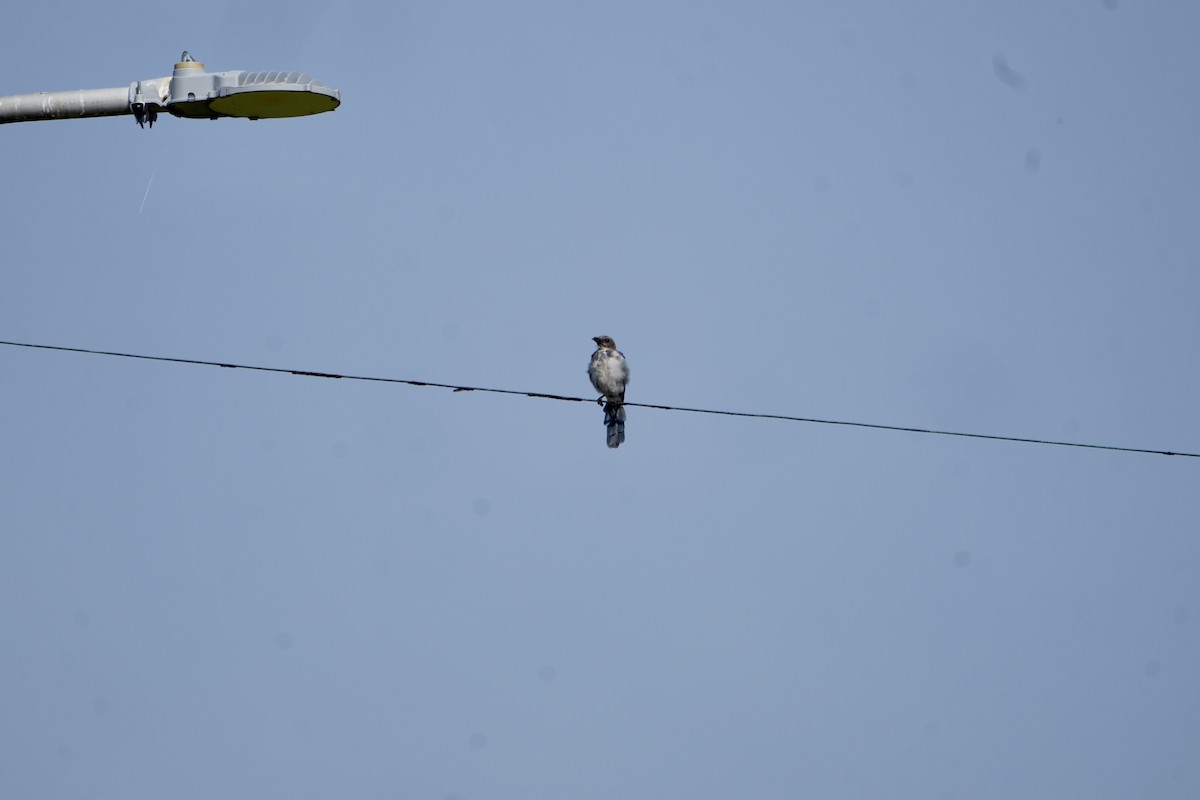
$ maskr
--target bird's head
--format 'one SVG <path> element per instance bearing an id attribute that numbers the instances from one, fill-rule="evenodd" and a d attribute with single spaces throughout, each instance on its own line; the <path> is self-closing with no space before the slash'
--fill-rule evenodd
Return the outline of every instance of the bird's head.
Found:
<path id="1" fill-rule="evenodd" d="M 605 336 L 598 336 L 592 338 L 599 348 L 610 348 L 615 349 L 615 342 L 611 337 Z"/>

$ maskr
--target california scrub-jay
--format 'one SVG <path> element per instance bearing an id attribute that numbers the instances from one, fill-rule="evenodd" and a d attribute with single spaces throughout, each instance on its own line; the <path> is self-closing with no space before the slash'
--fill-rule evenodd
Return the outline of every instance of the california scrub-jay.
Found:
<path id="1" fill-rule="evenodd" d="M 607 444 L 609 448 L 616 448 L 625 441 L 625 424 L 626 416 L 624 406 L 625 389 L 629 379 L 629 370 L 624 355 L 616 349 L 614 340 L 607 336 L 592 337 L 598 347 L 591 357 L 588 374 L 592 384 L 602 395 L 597 401 L 604 400 L 604 420 L 607 431 Z"/>

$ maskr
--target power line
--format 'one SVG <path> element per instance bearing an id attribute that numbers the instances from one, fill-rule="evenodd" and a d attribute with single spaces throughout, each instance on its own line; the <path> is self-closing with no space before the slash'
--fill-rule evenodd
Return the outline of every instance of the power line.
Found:
<path id="1" fill-rule="evenodd" d="M 0 341 L 0 345 L 16 347 L 192 365 L 200 365 L 311 377 L 399 384 L 414 386 L 450 389 L 456 392 L 480 392 L 521 396 L 571 402 L 594 402 L 593 398 L 566 396 L 546 393 L 450 384 L 396 378 L 332 373 L 174 357 L 159 356 L 20 342 Z M 1193 458 L 1200 458 L 1200 453 L 1185 452 L 975 433 L 861 422 L 834 420 L 774 414 L 743 412 L 630 402 L 625 406 L 667 411 L 775 420 L 954 437 L 1065 447 Z"/>

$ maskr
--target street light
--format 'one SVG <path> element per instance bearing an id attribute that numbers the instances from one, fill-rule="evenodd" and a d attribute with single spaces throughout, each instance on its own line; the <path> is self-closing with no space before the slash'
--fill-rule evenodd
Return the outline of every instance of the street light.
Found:
<path id="1" fill-rule="evenodd" d="M 161 110 L 178 117 L 210 119 L 225 117 L 256 119 L 296 117 L 331 111 L 340 105 L 340 93 L 305 74 L 294 72 L 248 72 L 244 71 L 206 72 L 203 65 L 184 51 L 171 76 L 133 82 L 126 88 L 94 89 L 34 93 L 0 97 L 0 124 L 15 122 L 133 114 L 139 126 L 153 125 Z"/>

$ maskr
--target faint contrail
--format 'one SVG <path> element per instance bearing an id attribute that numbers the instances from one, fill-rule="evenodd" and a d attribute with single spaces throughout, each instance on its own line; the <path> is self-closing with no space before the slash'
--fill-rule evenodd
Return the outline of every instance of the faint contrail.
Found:
<path id="1" fill-rule="evenodd" d="M 139 212 L 140 215 L 143 210 L 152 184 L 156 173 L 157 168 L 155 167 L 153 171 L 147 186 Z"/>

